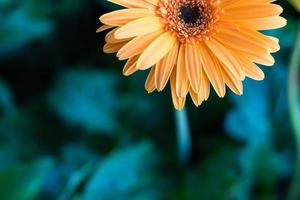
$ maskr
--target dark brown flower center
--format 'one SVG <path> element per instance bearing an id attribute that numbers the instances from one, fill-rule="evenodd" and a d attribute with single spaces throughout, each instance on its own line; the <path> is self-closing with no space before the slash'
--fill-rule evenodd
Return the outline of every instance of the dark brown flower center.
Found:
<path id="1" fill-rule="evenodd" d="M 183 20 L 186 24 L 191 26 L 197 22 L 199 18 L 201 13 L 200 12 L 200 8 L 196 6 L 188 5 L 183 5 L 178 8 L 179 16 L 179 18 Z"/>
<path id="2" fill-rule="evenodd" d="M 218 16 L 221 11 L 219 7 L 218 0 L 161 0 L 158 6 L 158 15 L 162 18 L 162 22 L 166 25 L 166 29 L 174 33 L 179 39 L 182 42 L 195 39 L 200 40 L 205 39 L 214 32 L 214 24 L 216 23 Z"/>

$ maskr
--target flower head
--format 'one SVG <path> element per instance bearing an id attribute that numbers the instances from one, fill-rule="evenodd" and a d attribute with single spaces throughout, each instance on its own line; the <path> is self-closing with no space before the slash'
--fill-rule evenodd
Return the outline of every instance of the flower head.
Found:
<path id="1" fill-rule="evenodd" d="M 286 20 L 279 16 L 282 12 L 282 8 L 268 0 L 143 0 L 108 0 L 111 2 L 120 5 L 126 8 L 101 15 L 100 20 L 104 25 L 99 28 L 98 33 L 107 29 L 112 29 L 105 38 L 104 53 L 117 53 L 117 57 L 121 60 L 127 60 L 122 73 L 127 76 L 139 70 L 151 69 L 145 84 L 146 90 L 150 93 L 156 90 L 163 91 L 169 79 L 174 107 L 181 110 L 189 93 L 195 105 L 198 106 L 209 97 L 211 85 L 219 97 L 225 97 L 226 85 L 236 94 L 241 95 L 243 91 L 242 81 L 247 77 L 257 80 L 264 80 L 264 73 L 256 64 L 271 66 L 276 62 L 270 54 L 280 49 L 278 39 L 273 37 L 265 35 L 258 31 L 279 28 L 285 26 Z"/>

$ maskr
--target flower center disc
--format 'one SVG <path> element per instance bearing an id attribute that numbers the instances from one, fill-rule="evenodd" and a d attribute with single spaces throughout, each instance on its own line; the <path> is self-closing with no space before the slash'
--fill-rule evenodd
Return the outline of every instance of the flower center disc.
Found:
<path id="1" fill-rule="evenodd" d="M 200 16 L 200 11 L 199 7 L 193 7 L 190 5 L 184 5 L 180 7 L 179 8 L 179 18 L 183 20 L 185 24 L 190 25 L 191 25 L 195 24 Z"/>
<path id="2" fill-rule="evenodd" d="M 170 31 L 176 35 L 181 42 L 187 42 L 191 41 L 207 39 L 214 31 L 217 20 L 221 11 L 218 0 L 160 0 L 157 13 L 161 17 L 162 21 L 165 25 L 167 31 Z"/>

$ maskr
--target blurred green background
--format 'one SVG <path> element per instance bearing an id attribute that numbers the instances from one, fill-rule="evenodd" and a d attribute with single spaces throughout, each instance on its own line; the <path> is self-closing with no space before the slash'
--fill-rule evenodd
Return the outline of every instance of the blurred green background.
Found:
<path id="1" fill-rule="evenodd" d="M 0 200 L 7 200 L 144 200 L 220 200 L 224 199 L 243 200 L 263 200 L 284 199 L 290 193 L 290 199 L 297 200 L 297 195 L 293 197 L 300 189 L 299 178 L 295 172 L 297 153 L 296 137 L 300 141 L 299 125 L 300 118 L 295 118 L 289 111 L 299 111 L 299 101 L 292 99 L 299 83 L 293 77 L 289 83 L 289 74 L 297 78 L 298 74 L 300 52 L 294 49 L 294 59 L 291 58 L 296 40 L 300 17 L 297 11 L 300 1 L 278 1 L 285 9 L 283 16 L 288 19 L 288 25 L 283 29 L 266 32 L 280 38 L 282 50 L 275 54 L 277 64 L 271 68 L 265 67 L 266 79 L 261 82 L 246 79 L 244 95 L 240 97 L 228 92 L 225 99 L 218 99 L 214 93 L 200 108 L 195 108 L 190 99 L 186 104 L 191 135 L 190 151 L 185 149 L 190 155 L 183 161 L 178 153 L 178 143 L 177 129 L 182 121 L 177 120 L 168 88 L 163 93 L 147 95 L 143 87 L 147 72 L 140 72 L 128 78 L 121 75 L 123 65 L 114 56 L 101 53 L 105 34 L 96 34 L 95 30 L 100 26 L 98 19 L 100 15 L 116 8 L 111 4 L 103 0 L 0 0 Z M 289 185 L 294 179 L 294 189 Z M 292 72 L 290 66 L 294 66 Z"/>

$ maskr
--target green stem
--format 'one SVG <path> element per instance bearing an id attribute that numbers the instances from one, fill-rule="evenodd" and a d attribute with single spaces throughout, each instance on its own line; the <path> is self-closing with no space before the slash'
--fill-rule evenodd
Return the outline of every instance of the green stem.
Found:
<path id="1" fill-rule="evenodd" d="M 178 152 L 179 158 L 182 164 L 185 165 L 189 161 L 191 150 L 191 137 L 190 130 L 187 113 L 185 109 L 181 110 L 183 111 L 175 111 L 176 117 L 176 123 L 178 148 Z"/>
<path id="2" fill-rule="evenodd" d="M 289 96 L 289 108 L 290 116 L 294 134 L 295 136 L 297 148 L 297 153 L 295 167 L 295 173 L 292 180 L 288 193 L 288 197 L 286 198 L 289 200 L 299 200 L 300 198 L 300 109 L 298 105 L 299 105 L 299 88 L 300 56 L 300 25 L 295 46 L 292 56 L 290 64 L 289 81 L 288 85 L 289 89 L 288 88 Z"/>

